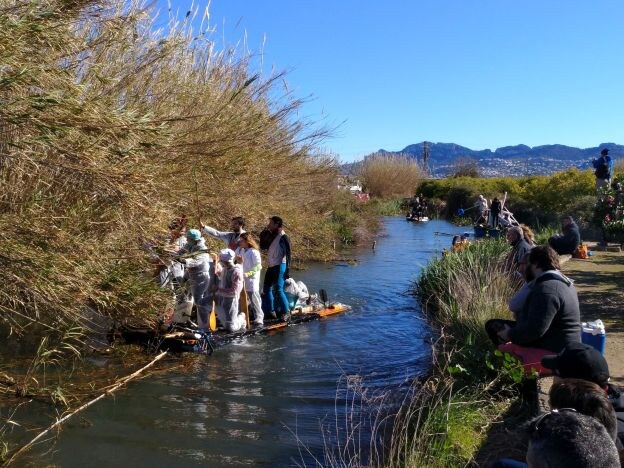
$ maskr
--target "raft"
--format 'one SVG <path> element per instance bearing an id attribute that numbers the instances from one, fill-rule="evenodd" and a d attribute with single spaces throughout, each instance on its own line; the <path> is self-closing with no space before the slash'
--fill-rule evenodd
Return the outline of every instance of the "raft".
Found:
<path id="1" fill-rule="evenodd" d="M 214 332 L 206 332 L 180 324 L 173 324 L 166 331 L 125 326 L 121 327 L 116 331 L 115 335 L 120 335 L 127 344 L 139 344 L 151 351 L 159 351 L 166 350 L 174 352 L 190 352 L 209 355 L 216 349 L 243 337 L 269 333 L 299 324 L 324 318 L 351 310 L 350 306 L 340 303 L 334 303 L 330 305 L 307 306 L 297 308 L 291 312 L 291 317 L 289 321 L 275 320 L 265 321 L 265 325 L 238 332 L 229 333 L 221 329 Z"/>
<path id="2" fill-rule="evenodd" d="M 415 222 L 428 222 L 429 220 L 430 219 L 426 216 L 420 217 L 413 217 L 409 215 L 406 216 L 406 221 Z"/>

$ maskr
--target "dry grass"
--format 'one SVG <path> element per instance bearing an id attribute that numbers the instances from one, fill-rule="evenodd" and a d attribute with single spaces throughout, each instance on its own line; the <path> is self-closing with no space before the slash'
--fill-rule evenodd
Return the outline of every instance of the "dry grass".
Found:
<path id="1" fill-rule="evenodd" d="M 389 156 L 381 154 L 376 154 L 367 158 L 358 168 L 358 177 L 362 179 L 364 188 L 371 196 L 385 198 L 397 198 L 413 196 L 418 185 L 423 178 L 424 172 L 415 159 L 408 156 Z"/>
<path id="2" fill-rule="evenodd" d="M 76 323 L 88 330 L 99 315 L 137 319 L 161 309 L 166 298 L 149 281 L 150 268 L 141 250 L 144 241 L 159 236 L 170 219 L 185 212 L 196 226 L 199 217 L 210 224 L 227 227 L 230 216 L 245 215 L 252 229 L 260 231 L 269 215 L 279 214 L 286 220 L 298 258 L 321 257 L 329 250 L 334 233 L 327 221 L 335 195 L 336 162 L 315 152 L 315 146 L 328 133 L 298 118 L 297 112 L 302 102 L 281 86 L 283 75 L 260 76 L 251 70 L 251 56 L 232 50 L 216 51 L 205 19 L 199 32 L 191 27 L 196 11 L 181 22 L 172 19 L 164 30 L 156 30 L 152 12 L 142 1 L 102 0 L 4 0 L 0 6 L 0 267 L 0 320 L 19 334 L 28 323 L 50 329 L 65 328 Z"/>

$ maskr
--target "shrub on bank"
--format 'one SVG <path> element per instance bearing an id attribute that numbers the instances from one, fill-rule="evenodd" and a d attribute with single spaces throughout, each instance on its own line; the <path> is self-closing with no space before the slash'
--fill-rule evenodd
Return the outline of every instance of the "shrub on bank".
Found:
<path id="1" fill-rule="evenodd" d="M 422 179 L 424 174 L 420 166 L 414 158 L 407 156 L 388 156 L 381 154 L 376 154 L 369 157 L 362 162 L 358 169 L 358 177 L 362 180 L 364 188 L 372 197 L 376 197 L 384 199 L 406 197 L 412 196 L 415 188 Z"/>
<path id="2" fill-rule="evenodd" d="M 460 177 L 424 181 L 417 190 L 429 198 L 438 198 L 448 201 L 445 217 L 450 218 L 460 209 L 473 206 L 479 194 L 483 194 L 486 198 L 501 197 L 506 191 L 508 199 L 506 207 L 511 210 L 518 221 L 533 226 L 541 226 L 558 223 L 561 216 L 570 214 L 580 219 L 582 224 L 591 221 L 591 199 L 595 200 L 595 179 L 593 173 L 588 170 L 569 169 L 547 176 L 539 176 L 482 178 Z"/>

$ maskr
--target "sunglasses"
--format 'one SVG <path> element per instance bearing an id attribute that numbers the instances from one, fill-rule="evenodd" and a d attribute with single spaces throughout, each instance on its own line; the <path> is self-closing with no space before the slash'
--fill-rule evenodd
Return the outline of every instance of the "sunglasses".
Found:
<path id="1" fill-rule="evenodd" d="M 542 422 L 547 418 L 553 414 L 556 414 L 566 412 L 572 412 L 577 413 L 576 409 L 572 408 L 560 408 L 558 409 L 554 409 L 541 415 L 535 419 L 532 423 L 530 427 L 530 432 L 535 433 L 539 431 L 539 427 Z"/>

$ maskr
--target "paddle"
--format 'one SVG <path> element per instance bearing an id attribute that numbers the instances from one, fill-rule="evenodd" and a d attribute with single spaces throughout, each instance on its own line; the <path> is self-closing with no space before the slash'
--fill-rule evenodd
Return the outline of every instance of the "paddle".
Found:
<path id="1" fill-rule="evenodd" d="M 247 328 L 249 331 L 250 327 L 250 320 L 248 306 L 248 302 L 245 285 L 243 279 L 243 288 L 241 292 L 240 301 L 240 307 L 245 315 Z"/>
<path id="2" fill-rule="evenodd" d="M 214 295 L 213 293 L 212 309 L 210 313 L 209 320 L 209 324 L 210 330 L 214 332 L 215 331 L 217 330 L 217 322 L 215 306 Z M 217 256 L 214 254 L 212 254 L 213 263 L 215 271 L 216 271 L 217 261 Z"/>
<path id="3" fill-rule="evenodd" d="M 215 332 L 217 329 L 217 323 L 215 307 L 215 302 L 213 299 L 212 304 L 212 309 L 210 313 L 209 320 L 209 327 L 212 332 Z"/>

